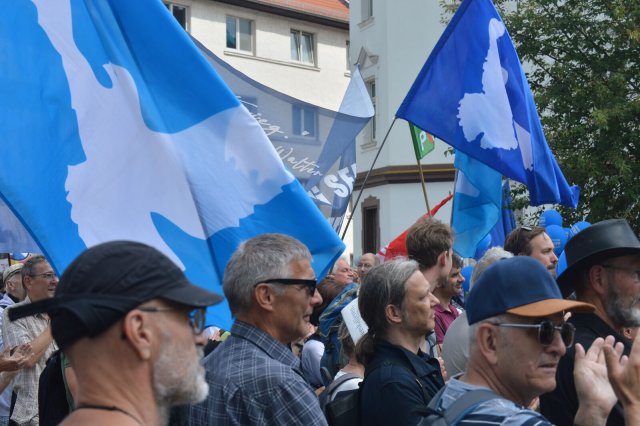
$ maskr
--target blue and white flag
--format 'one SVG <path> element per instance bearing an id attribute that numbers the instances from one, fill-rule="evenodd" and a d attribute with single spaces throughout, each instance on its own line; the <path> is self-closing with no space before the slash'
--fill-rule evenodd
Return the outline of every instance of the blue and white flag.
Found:
<path id="1" fill-rule="evenodd" d="M 139 241 L 156 247 L 182 267 L 191 281 L 221 294 L 221 278 L 228 259 L 241 241 L 265 232 L 280 232 L 296 237 L 308 246 L 314 256 L 313 267 L 320 278 L 345 247 L 293 175 L 287 171 L 259 124 L 222 81 L 160 0 L 115 1 L 99 0 L 11 0 L 0 15 L 0 134 L 3 138 L 0 159 L 0 192 L 59 273 L 84 249 L 104 241 L 120 239 Z M 209 323 L 228 328 L 232 318 L 225 302 L 209 310 Z"/>
<path id="2" fill-rule="evenodd" d="M 569 186 L 547 144 L 532 95 L 515 49 L 504 24 L 490 0 L 464 0 L 430 55 L 396 114 L 448 143 L 455 148 L 484 163 L 508 177 L 527 185 L 532 205 L 558 203 L 570 207 L 578 205 L 579 187 Z"/>
<path id="3" fill-rule="evenodd" d="M 454 250 L 461 256 L 465 258 L 473 257 L 479 242 L 485 238 L 498 222 L 501 214 L 502 174 L 460 151 L 456 151 L 454 164 L 458 171 L 453 203 L 452 220 L 452 226 L 454 233 Z"/>
<path id="4" fill-rule="evenodd" d="M 250 78 L 224 62 L 195 39 L 196 44 L 224 81 L 261 125 L 287 168 L 302 184 L 309 195 L 332 225 L 338 232 L 347 207 L 356 177 L 355 139 L 374 114 L 372 102 L 358 68 L 355 69 L 338 113 L 292 97 L 270 88 Z"/>

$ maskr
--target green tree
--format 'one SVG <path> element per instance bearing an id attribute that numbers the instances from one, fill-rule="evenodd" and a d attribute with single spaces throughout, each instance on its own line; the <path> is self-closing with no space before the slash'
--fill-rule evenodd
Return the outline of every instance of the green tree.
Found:
<path id="1" fill-rule="evenodd" d="M 577 209 L 561 209 L 566 224 L 585 219 L 592 222 L 615 217 L 627 218 L 636 231 L 640 230 L 640 163 L 638 159 L 640 147 L 640 0 L 496 0 L 521 60 L 529 71 L 527 75 L 538 109 L 548 142 L 567 180 L 581 187 L 580 203 Z M 442 4 L 451 10 L 453 2 L 447 1 Z"/>

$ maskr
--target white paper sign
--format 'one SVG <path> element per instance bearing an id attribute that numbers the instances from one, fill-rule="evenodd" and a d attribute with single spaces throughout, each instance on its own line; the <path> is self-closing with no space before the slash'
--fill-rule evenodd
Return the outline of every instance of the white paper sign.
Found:
<path id="1" fill-rule="evenodd" d="M 352 338 L 354 345 L 368 330 L 368 326 L 361 317 L 358 306 L 358 298 L 356 298 L 342 309 L 341 314 Z"/>

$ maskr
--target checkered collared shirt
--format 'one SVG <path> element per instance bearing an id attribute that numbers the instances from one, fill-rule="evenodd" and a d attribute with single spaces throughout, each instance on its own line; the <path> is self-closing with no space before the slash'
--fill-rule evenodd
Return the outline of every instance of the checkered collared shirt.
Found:
<path id="1" fill-rule="evenodd" d="M 311 386 L 306 382 L 300 369 L 300 361 L 287 346 L 277 341 L 263 331 L 246 323 L 237 320 L 231 330 L 231 334 L 214 352 L 204 359 L 203 363 L 210 388 L 208 397 L 203 403 L 191 406 L 189 426 L 225 425 L 327 425 L 326 420 Z"/>
<path id="2" fill-rule="evenodd" d="M 34 367 L 19 370 L 13 382 L 13 390 L 17 398 L 11 419 L 20 425 L 39 425 L 38 410 L 38 385 L 40 375 L 46 365 L 46 361 L 58 347 L 53 341 Z M 43 315 L 39 314 L 12 321 L 8 320 L 8 311 L 13 307 L 30 302 L 28 296 L 24 301 L 4 310 L 2 324 L 2 334 L 5 347 L 12 347 L 33 341 L 37 337 L 48 327 L 50 321 Z"/>

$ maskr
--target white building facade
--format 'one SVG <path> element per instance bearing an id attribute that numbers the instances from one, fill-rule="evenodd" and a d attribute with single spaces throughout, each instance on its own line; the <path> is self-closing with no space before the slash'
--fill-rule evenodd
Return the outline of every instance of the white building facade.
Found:
<path id="1" fill-rule="evenodd" d="M 397 119 L 383 147 L 383 140 L 394 119 L 397 110 L 444 29 L 441 19 L 441 10 L 438 0 L 406 0 L 396 1 L 374 0 L 350 0 L 350 59 L 352 64 L 358 64 L 372 96 L 376 110 L 375 122 L 357 140 L 357 162 L 358 178 L 355 185 L 353 201 L 362 192 L 359 205 L 355 206 L 353 214 L 353 245 L 355 258 L 365 252 L 375 252 L 401 233 L 427 212 L 419 171 L 407 122 Z M 429 202 L 431 209 L 453 191 L 454 177 L 453 156 L 447 153 L 448 145 L 436 139 L 435 150 L 421 160 Z M 434 216 L 446 223 L 450 223 L 452 205 L 450 201 Z M 364 179 L 379 150 L 379 156 L 363 189 Z"/>

